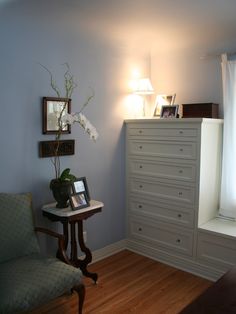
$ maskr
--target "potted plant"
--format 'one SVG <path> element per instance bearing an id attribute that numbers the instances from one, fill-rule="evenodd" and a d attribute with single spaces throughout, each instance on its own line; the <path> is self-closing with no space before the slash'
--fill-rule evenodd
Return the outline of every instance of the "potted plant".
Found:
<path id="1" fill-rule="evenodd" d="M 77 123 L 82 127 L 89 136 L 91 140 L 96 141 L 98 134 L 96 129 L 90 122 L 82 112 L 84 109 L 94 96 L 94 92 L 92 95 L 88 97 L 86 101 L 83 105 L 80 111 L 75 113 L 69 114 L 70 113 L 65 114 L 64 112 L 66 108 L 66 101 L 59 115 L 57 123 L 58 125 L 58 129 L 55 136 L 56 145 L 55 146 L 54 156 L 51 159 L 52 163 L 54 167 L 55 174 L 55 178 L 51 180 L 50 184 L 50 188 L 52 191 L 54 197 L 57 202 L 56 207 L 60 208 L 64 208 L 68 206 L 68 200 L 71 193 L 71 187 L 72 183 L 76 178 L 76 176 L 70 173 L 70 168 L 66 168 L 61 173 L 59 150 L 60 140 L 63 129 L 69 124 L 70 125 Z M 71 76 L 69 64 L 65 62 L 66 70 L 64 77 L 65 98 L 70 99 L 74 90 L 77 86 L 72 75 Z M 52 88 L 56 93 L 58 98 L 61 98 L 61 94 L 59 89 L 56 83 L 50 70 L 43 65 L 39 64 L 50 74 L 50 84 Z"/>
<path id="2" fill-rule="evenodd" d="M 71 184 L 76 178 L 74 175 L 70 174 L 70 169 L 66 168 L 61 174 L 59 178 L 52 179 L 50 182 L 50 188 L 57 203 L 56 207 L 60 208 L 64 208 L 68 206 L 68 202 L 69 196 L 71 192 Z"/>

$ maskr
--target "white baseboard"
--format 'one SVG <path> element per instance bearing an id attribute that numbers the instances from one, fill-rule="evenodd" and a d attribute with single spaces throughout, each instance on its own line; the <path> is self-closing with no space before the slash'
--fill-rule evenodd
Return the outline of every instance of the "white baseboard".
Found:
<path id="1" fill-rule="evenodd" d="M 223 275 L 223 272 L 217 269 L 208 266 L 193 260 L 179 256 L 170 254 L 164 251 L 147 246 L 133 240 L 123 239 L 123 240 L 116 242 L 105 247 L 101 249 L 96 250 L 92 252 L 92 263 L 96 262 L 110 256 L 123 250 L 127 249 L 136 253 L 142 255 L 171 266 L 204 278 L 209 279 L 215 281 Z"/>
<path id="2" fill-rule="evenodd" d="M 96 262 L 102 259 L 112 255 L 125 249 L 126 249 L 126 239 L 123 239 L 123 240 L 116 242 L 105 247 L 101 249 L 96 250 L 92 252 L 93 260 L 92 258 L 92 263 Z"/>
<path id="3" fill-rule="evenodd" d="M 171 266 L 193 274 L 214 281 L 220 278 L 224 273 L 224 272 L 204 264 L 200 263 L 197 261 L 179 256 L 170 254 L 166 252 L 159 249 L 155 249 L 151 247 L 143 245 L 138 242 L 131 240 L 127 240 L 127 249 L 155 260 Z"/>

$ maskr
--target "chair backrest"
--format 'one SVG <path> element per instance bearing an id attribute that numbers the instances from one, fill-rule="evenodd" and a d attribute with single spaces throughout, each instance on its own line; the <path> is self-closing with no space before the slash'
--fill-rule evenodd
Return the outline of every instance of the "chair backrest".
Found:
<path id="1" fill-rule="evenodd" d="M 34 229 L 32 207 L 32 198 L 30 193 L 20 194 L 14 194 L 0 193 L 0 262 L 3 262 L 15 258 L 33 253 L 39 252 L 39 246 L 37 238 Z"/>

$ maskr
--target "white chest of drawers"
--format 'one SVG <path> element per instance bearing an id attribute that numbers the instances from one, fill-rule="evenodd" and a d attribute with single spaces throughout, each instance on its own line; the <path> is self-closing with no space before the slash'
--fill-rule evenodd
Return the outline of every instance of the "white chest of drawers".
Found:
<path id="1" fill-rule="evenodd" d="M 127 216 L 127 229 L 128 247 L 139 252 L 153 257 L 159 260 L 194 272 L 197 267 L 197 232 L 199 222 L 207 220 L 207 215 L 218 209 L 220 171 L 222 120 L 208 119 L 152 119 L 126 120 L 126 194 Z M 207 206 L 207 214 L 205 209 Z"/>

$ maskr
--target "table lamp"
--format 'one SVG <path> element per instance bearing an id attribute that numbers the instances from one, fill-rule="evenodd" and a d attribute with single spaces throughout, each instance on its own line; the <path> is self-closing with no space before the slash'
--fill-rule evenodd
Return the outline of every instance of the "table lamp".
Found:
<path id="1" fill-rule="evenodd" d="M 136 80 L 134 86 L 134 91 L 133 89 L 134 94 L 138 95 L 142 95 L 143 97 L 143 116 L 145 116 L 145 97 L 146 95 L 150 95 L 154 93 L 154 90 L 151 83 L 149 78 L 141 78 Z"/>

